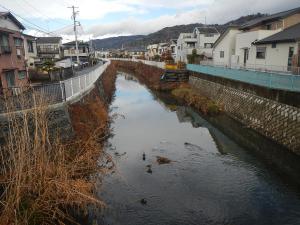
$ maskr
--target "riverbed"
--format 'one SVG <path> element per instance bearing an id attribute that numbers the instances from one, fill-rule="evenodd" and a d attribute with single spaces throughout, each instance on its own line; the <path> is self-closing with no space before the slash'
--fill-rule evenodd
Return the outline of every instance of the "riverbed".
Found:
<path id="1" fill-rule="evenodd" d="M 90 219 L 93 223 L 109 225 L 176 225 L 209 224 L 248 225 L 258 224 L 291 225 L 300 224 L 300 193 L 299 188 L 276 173 L 254 154 L 231 138 L 190 108 L 164 101 L 141 84 L 132 76 L 125 74 L 119 74 L 116 83 L 116 95 L 111 107 L 111 114 L 115 118 L 112 124 L 113 135 L 108 141 L 106 150 L 113 158 L 116 165 L 115 172 L 106 176 L 99 186 L 97 195 L 104 200 L 107 205 L 106 209 L 91 214 Z M 162 165 L 157 162 L 157 157 L 164 157 L 172 161 Z"/>

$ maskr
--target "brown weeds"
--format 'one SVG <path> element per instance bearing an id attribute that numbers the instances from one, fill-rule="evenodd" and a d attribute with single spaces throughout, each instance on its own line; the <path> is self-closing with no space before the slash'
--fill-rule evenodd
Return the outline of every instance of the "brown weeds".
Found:
<path id="1" fill-rule="evenodd" d="M 102 142 L 107 137 L 108 123 L 107 104 L 95 92 L 89 97 L 93 103 L 88 101 L 84 104 L 75 106 L 70 110 L 76 134 L 75 139 L 68 142 L 61 140 L 59 136 L 53 137 L 50 133 L 48 125 L 49 117 L 48 102 L 45 97 L 34 93 L 35 108 L 18 113 L 13 113 L 13 104 L 9 104 L 8 123 L 8 134 L 5 143 L 0 150 L 0 204 L 0 224 L 21 224 L 54 224 L 77 223 L 67 211 L 76 209 L 80 212 L 85 212 L 90 205 L 101 207 L 105 204 L 94 196 L 95 174 L 108 172 L 109 167 L 105 164 L 112 164 L 110 157 L 105 154 L 102 149 Z M 114 85 L 114 78 L 109 81 Z M 22 100 L 25 105 L 26 100 Z"/>

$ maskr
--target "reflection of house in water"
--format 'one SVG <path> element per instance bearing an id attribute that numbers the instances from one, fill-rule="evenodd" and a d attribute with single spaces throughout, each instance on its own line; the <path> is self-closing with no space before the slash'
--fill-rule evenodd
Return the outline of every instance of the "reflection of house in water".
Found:
<path id="1" fill-rule="evenodd" d="M 197 128 L 201 126 L 201 123 L 194 118 L 189 112 L 188 108 L 184 107 L 177 107 L 176 113 L 178 118 L 178 121 L 181 123 L 191 123 L 194 128 Z"/>

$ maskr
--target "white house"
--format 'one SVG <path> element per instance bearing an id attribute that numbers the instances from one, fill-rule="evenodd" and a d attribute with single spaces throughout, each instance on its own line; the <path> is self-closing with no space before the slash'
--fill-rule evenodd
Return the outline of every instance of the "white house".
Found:
<path id="1" fill-rule="evenodd" d="M 177 39 L 171 39 L 170 43 L 170 47 L 171 55 L 174 60 L 176 59 L 177 49 Z"/>
<path id="2" fill-rule="evenodd" d="M 296 8 L 294 9 L 252 20 L 242 25 L 239 29 L 230 27 L 216 42 L 214 46 L 214 55 L 213 64 L 218 65 L 223 64 L 232 68 L 261 69 L 282 71 L 282 66 L 288 67 L 287 65 L 289 48 L 285 47 L 285 53 L 279 49 L 273 52 L 276 56 L 270 58 L 266 61 L 267 53 L 267 47 L 255 45 L 255 43 L 263 44 L 260 41 L 277 34 L 291 27 L 300 22 L 300 8 Z M 295 48 L 290 50 L 291 55 Z M 277 64 L 281 66 L 276 67 Z"/>
<path id="3" fill-rule="evenodd" d="M 177 41 L 177 52 L 175 61 L 177 62 L 179 61 L 187 63 L 188 62 L 187 55 L 192 54 L 193 49 L 197 48 L 196 47 L 197 39 L 198 38 L 194 37 L 193 33 L 181 33 Z"/>
<path id="4" fill-rule="evenodd" d="M 234 54 L 235 56 L 236 39 L 236 35 L 241 32 L 238 26 L 229 26 L 226 30 L 217 40 L 214 45 L 213 52 L 213 64 L 217 66 L 221 66 L 230 67 L 231 65 L 231 59 Z"/>
<path id="5" fill-rule="evenodd" d="M 197 53 L 206 57 L 207 58 L 212 58 L 213 46 L 216 41 L 220 36 L 220 34 L 216 28 L 214 27 L 196 27 L 193 32 L 193 36 L 197 39 L 196 45 Z"/>
<path id="6" fill-rule="evenodd" d="M 156 55 L 158 55 L 158 44 L 151 44 L 153 45 L 148 45 L 147 47 L 147 51 L 146 56 L 148 60 L 153 60 Z"/>
<path id="7" fill-rule="evenodd" d="M 255 50 L 251 56 L 256 59 L 256 69 L 259 69 L 271 71 L 281 71 L 285 72 L 289 71 L 294 73 L 300 75 L 300 56 L 300 23 L 299 23 L 280 32 L 268 37 L 258 41 L 254 43 L 253 49 Z"/>

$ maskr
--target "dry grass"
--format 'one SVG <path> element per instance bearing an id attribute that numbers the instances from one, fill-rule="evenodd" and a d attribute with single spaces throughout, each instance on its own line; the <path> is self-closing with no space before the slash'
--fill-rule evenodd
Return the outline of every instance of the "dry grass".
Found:
<path id="1" fill-rule="evenodd" d="M 221 106 L 220 106 L 216 103 L 208 98 L 199 94 L 199 92 L 195 90 L 188 85 L 187 84 L 185 85 L 175 89 L 172 91 L 172 95 L 181 100 L 182 100 L 188 105 L 193 107 L 201 112 L 206 115 L 216 115 L 220 113 L 221 111 Z"/>
<path id="2" fill-rule="evenodd" d="M 95 197 L 93 193 L 95 183 L 93 178 L 96 173 L 106 173 L 109 168 L 106 164 L 112 164 L 111 159 L 103 152 L 101 144 L 104 138 L 108 128 L 108 117 L 103 104 L 99 110 L 105 118 L 98 123 L 96 129 L 86 131 L 85 135 L 79 134 L 76 135 L 77 140 L 67 143 L 63 142 L 59 137 L 53 137 L 50 133 L 48 125 L 49 117 L 47 98 L 34 94 L 34 100 L 37 106 L 33 109 L 20 113 L 8 113 L 8 133 L 5 144 L 1 146 L 0 153 L 0 205 L 0 224 L 13 224 L 17 225 L 38 224 L 57 224 L 76 223 L 74 219 L 69 215 L 68 210 L 75 209 L 81 212 L 86 211 L 89 205 L 93 205 L 101 207 L 105 204 Z M 7 103 L 8 111 L 13 111 L 13 104 Z M 20 103 L 26 104 L 26 100 L 20 98 Z"/>

